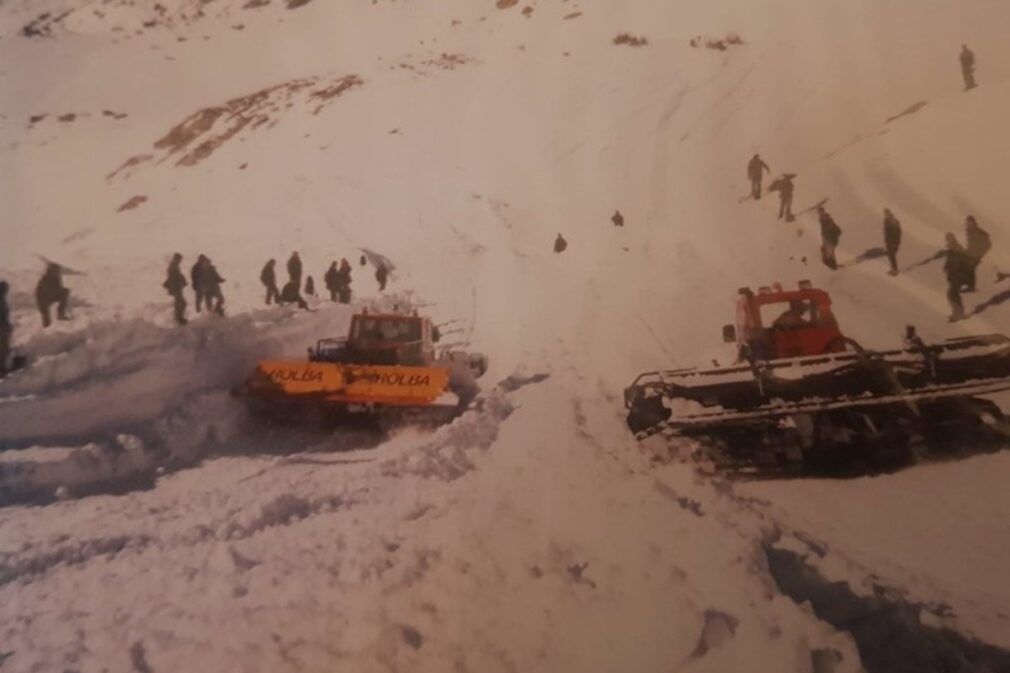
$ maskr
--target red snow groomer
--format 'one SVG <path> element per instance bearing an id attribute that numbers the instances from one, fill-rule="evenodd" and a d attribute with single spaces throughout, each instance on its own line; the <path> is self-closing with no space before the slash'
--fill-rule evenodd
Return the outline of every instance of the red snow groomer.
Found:
<path id="1" fill-rule="evenodd" d="M 870 352 L 842 333 L 832 311 L 829 294 L 804 281 L 793 291 L 778 286 L 739 290 L 736 307 L 736 324 L 723 327 L 724 341 L 737 344 L 737 364 L 726 367 L 680 369 L 643 373 L 624 392 L 628 426 L 640 439 L 656 433 L 699 438 L 715 461 L 729 467 L 800 465 L 808 468 L 850 466 L 879 467 L 907 463 L 919 449 L 990 446 L 1004 440 L 1008 429 L 998 405 L 982 396 L 1010 389 L 1010 340 L 1002 334 L 957 338 L 927 345 L 908 326 L 903 349 Z"/>

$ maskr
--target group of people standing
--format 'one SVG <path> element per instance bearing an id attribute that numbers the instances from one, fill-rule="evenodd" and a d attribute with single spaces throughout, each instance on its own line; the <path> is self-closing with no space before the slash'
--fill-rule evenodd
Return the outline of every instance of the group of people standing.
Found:
<path id="1" fill-rule="evenodd" d="M 185 288 L 192 287 L 196 311 L 200 312 L 205 308 L 209 312 L 223 317 L 225 300 L 221 286 L 225 281 L 209 257 L 201 253 L 190 268 L 188 278 L 183 269 L 183 254 L 175 253 L 170 261 L 162 286 L 173 300 L 173 317 L 177 324 L 184 325 L 188 322 Z M 63 274 L 81 275 L 82 273 L 46 260 L 46 267 L 35 288 L 36 304 L 44 329 L 52 324 L 54 307 L 56 320 L 69 320 L 70 290 L 64 285 Z M 289 281 L 278 291 L 274 259 L 269 260 L 261 271 L 260 279 L 266 290 L 266 304 L 295 304 L 304 309 L 310 308 L 302 296 L 302 262 L 297 252 L 293 252 L 287 263 Z M 18 364 L 10 365 L 13 326 L 8 298 L 10 287 L 6 281 L 0 281 L 0 377 L 4 376 Z M 345 258 L 338 264 L 334 260 L 325 273 L 324 279 L 331 301 L 347 304 L 351 301 L 351 265 Z M 390 271 L 377 255 L 375 276 L 381 291 L 385 290 Z M 315 296 L 314 280 L 310 276 L 305 279 L 305 294 Z M 368 265 L 368 259 L 362 254 L 361 266 Z"/>
<path id="2" fill-rule="evenodd" d="M 961 294 L 975 292 L 977 283 L 977 268 L 992 246 L 990 235 L 979 226 L 974 216 L 968 215 L 965 222 L 965 245 L 962 246 L 953 233 L 946 233 L 946 248 L 941 254 L 945 257 L 944 268 L 948 286 L 947 296 L 951 309 L 950 322 L 965 318 L 965 313 Z"/>
<path id="3" fill-rule="evenodd" d="M 181 267 L 183 256 L 179 253 L 175 253 L 169 265 L 163 287 L 173 299 L 174 317 L 178 324 L 183 325 L 188 322 L 185 314 L 187 305 L 183 291 L 187 286 L 191 286 L 194 294 L 195 307 L 198 314 L 205 305 L 207 310 L 219 316 L 224 316 L 224 298 L 221 286 L 225 280 L 219 273 L 213 263 L 206 255 L 200 254 L 190 270 L 189 283 Z"/>
<path id="4" fill-rule="evenodd" d="M 779 196 L 779 209 L 778 218 L 790 222 L 796 220 L 792 210 L 794 187 L 793 179 L 797 176 L 792 173 L 784 173 L 771 183 L 768 187 L 768 192 L 777 192 Z M 747 176 L 751 186 L 749 197 L 756 201 L 761 199 L 763 178 L 765 173 L 770 173 L 770 169 L 757 152 L 749 161 L 747 167 Z"/>
<path id="5" fill-rule="evenodd" d="M 276 259 L 270 259 L 264 266 L 260 275 L 260 280 L 266 290 L 265 304 L 269 305 L 276 303 L 280 305 L 292 303 L 304 309 L 309 309 L 308 305 L 302 296 L 302 276 L 303 270 L 301 260 L 297 251 L 292 253 L 287 263 L 288 280 L 282 289 L 278 290 L 276 275 Z M 334 260 L 324 275 L 324 283 L 330 294 L 331 301 L 349 304 L 351 299 L 351 265 L 344 257 L 338 266 Z M 304 294 L 310 296 L 316 296 L 315 282 L 312 276 L 307 276 L 304 283 Z M 380 283 L 380 289 L 384 289 L 384 283 Z"/>
<path id="6" fill-rule="evenodd" d="M 309 308 L 302 295 L 302 282 L 303 266 L 298 252 L 294 251 L 287 261 L 288 280 L 282 289 L 278 290 L 276 273 L 276 259 L 269 259 L 261 270 L 260 279 L 266 290 L 265 304 L 270 305 L 274 303 L 279 305 L 296 304 L 303 309 Z M 314 281 L 310 275 L 305 282 L 305 292 L 311 296 L 315 294 Z"/>
<path id="7" fill-rule="evenodd" d="M 224 281 L 209 258 L 201 253 L 192 268 L 189 283 L 181 267 L 183 256 L 177 252 L 170 263 L 163 286 L 173 299 L 175 320 L 180 326 L 188 323 L 185 314 L 187 305 L 183 289 L 191 285 L 194 293 L 196 309 L 199 313 L 204 304 L 210 312 L 224 316 L 224 300 L 221 285 Z M 265 304 L 294 304 L 303 309 L 309 310 L 309 306 L 302 294 L 316 296 L 315 282 L 312 276 L 305 277 L 303 285 L 303 265 L 299 254 L 296 250 L 289 258 L 286 267 L 288 281 L 279 289 L 275 259 L 268 260 L 260 272 L 260 281 L 265 289 Z M 345 257 L 339 264 L 334 260 L 323 276 L 331 301 L 347 304 L 351 301 L 352 266 Z M 383 264 L 377 264 L 376 276 L 380 292 L 385 289 L 390 270 Z M 361 261 L 362 266 L 367 265 L 368 259 L 362 254 Z"/>

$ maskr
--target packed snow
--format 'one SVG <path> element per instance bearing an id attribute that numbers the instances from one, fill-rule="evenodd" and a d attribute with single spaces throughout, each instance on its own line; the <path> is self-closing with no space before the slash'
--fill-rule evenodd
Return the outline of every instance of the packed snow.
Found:
<path id="1" fill-rule="evenodd" d="M 1010 204 L 1000 183 L 1009 156 L 1010 48 L 1004 36 L 1010 10 L 1001 0 L 847 0 L 466 2 L 173 0 L 9 0 L 0 4 L 0 199 L 4 205 L 0 274 L 10 285 L 14 348 L 30 365 L 0 381 L 0 670 L 9 671 L 724 671 L 872 672 L 853 634 L 782 593 L 767 565 L 768 545 L 796 551 L 829 582 L 846 581 L 854 592 L 919 605 L 922 626 L 1010 650 L 1006 452 L 925 464 L 893 474 L 842 480 L 734 481 L 694 466 L 690 446 L 635 441 L 625 426 L 622 390 L 642 371 L 733 361 L 734 352 L 720 340 L 738 288 L 809 280 L 831 293 L 843 331 L 868 347 L 894 348 L 909 324 L 928 340 L 1010 330 L 1007 281 Z M 490 357 L 480 396 L 463 416 L 435 430 L 405 428 L 388 436 L 261 423 L 231 393 L 262 357 L 300 357 L 318 339 L 343 335 L 355 309 L 412 306 L 439 323 L 454 321 L 450 339 Z M 272 256 L 280 266 L 297 249 L 318 289 L 331 260 L 353 264 L 352 306 L 309 297 L 312 312 L 264 305 L 258 270 Z M 172 253 L 208 255 L 225 278 L 226 317 L 195 313 L 189 288 L 189 325 L 176 327 L 162 281 Z M 965 296 L 968 319 L 951 324 L 939 251 L 971 212 L 995 244 L 979 269 L 979 291 Z M 795 223 L 777 221 L 777 198 L 747 199 L 746 161 L 757 151 L 777 174 L 796 172 Z M 46 258 L 69 267 L 70 319 L 42 329 L 33 294 Z M 821 265 L 815 205 L 823 201 L 842 229 L 838 272 Z M 905 230 L 895 278 L 880 255 L 882 208 L 894 210 Z M 963 42 L 978 55 L 978 88 L 964 93 L 957 57 Z M 395 269 L 384 293 L 373 275 L 379 258 Z M 569 248 L 552 252 L 559 232 Z"/>

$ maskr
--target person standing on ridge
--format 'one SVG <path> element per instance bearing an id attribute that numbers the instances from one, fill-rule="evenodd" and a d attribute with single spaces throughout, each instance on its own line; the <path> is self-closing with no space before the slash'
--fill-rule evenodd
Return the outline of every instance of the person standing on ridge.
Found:
<path id="1" fill-rule="evenodd" d="M 889 261 L 890 266 L 889 275 L 898 275 L 897 254 L 901 243 L 902 231 L 900 222 L 889 209 L 884 208 L 883 233 L 886 253 Z"/>
<path id="2" fill-rule="evenodd" d="M 208 259 L 205 255 L 200 254 L 197 260 L 191 268 L 190 281 L 194 293 L 195 303 L 195 310 L 199 313 L 205 301 L 209 308 L 209 299 L 207 298 L 205 277 Z"/>
<path id="3" fill-rule="evenodd" d="M 337 289 L 340 303 L 345 304 L 350 304 L 352 294 L 351 289 L 352 275 L 352 267 L 346 258 L 342 258 L 337 276 Z"/>
<path id="4" fill-rule="evenodd" d="M 329 292 L 331 302 L 335 302 L 338 300 L 339 274 L 336 261 L 333 261 L 324 276 L 324 282 L 325 286 Z"/>
<path id="5" fill-rule="evenodd" d="M 305 284 L 305 295 L 313 297 L 316 296 L 314 280 L 310 274 L 306 279 Z"/>
<path id="6" fill-rule="evenodd" d="M 982 259 L 992 247 L 990 235 L 979 226 L 974 216 L 968 215 L 966 219 L 966 252 L 971 264 L 967 276 L 964 291 L 969 292 L 975 292 L 977 269 Z"/>
<path id="7" fill-rule="evenodd" d="M 836 271 L 838 267 L 835 255 L 835 251 L 841 237 L 842 231 L 832 217 L 823 206 L 819 206 L 817 210 L 821 227 L 822 247 L 822 260 L 827 267 Z"/>
<path id="8" fill-rule="evenodd" d="M 972 262 L 967 252 L 952 233 L 947 233 L 944 269 L 948 285 L 947 297 L 951 307 L 950 323 L 963 319 L 965 315 L 961 294 L 961 290 L 969 279 Z"/>
<path id="9" fill-rule="evenodd" d="M 771 184 L 768 189 L 769 192 L 775 191 L 779 192 L 780 204 L 778 219 L 785 219 L 786 222 L 793 222 L 795 218 L 792 212 L 792 208 L 794 188 L 793 178 L 795 178 L 795 174 L 785 173 Z"/>
<path id="10" fill-rule="evenodd" d="M 975 66 L 975 54 L 963 43 L 959 58 L 965 87 L 965 91 L 975 88 L 977 85 L 974 78 Z"/>
<path id="11" fill-rule="evenodd" d="M 622 214 L 621 214 L 619 210 L 615 210 L 615 212 L 611 219 L 614 226 L 620 227 L 624 227 L 624 218 Z"/>
<path id="12" fill-rule="evenodd" d="M 187 284 L 185 276 L 180 268 L 183 257 L 180 253 L 175 253 L 172 258 L 167 271 L 167 277 L 162 286 L 174 300 L 174 319 L 178 325 L 184 325 L 188 322 L 185 316 L 186 304 L 183 291 Z"/>
<path id="13" fill-rule="evenodd" d="M 302 264 L 298 252 L 296 251 L 292 253 L 292 254 L 287 263 L 287 269 L 289 277 L 289 280 L 294 281 L 300 291 L 301 286 L 302 270 Z"/>
<path id="14" fill-rule="evenodd" d="M 377 266 L 375 277 L 379 284 L 379 291 L 382 292 L 386 287 L 388 276 L 388 270 L 384 264 L 380 262 Z"/>
<path id="15" fill-rule="evenodd" d="M 36 286 L 35 295 L 37 306 L 41 316 L 44 328 L 51 326 L 51 317 L 50 310 L 53 304 L 57 304 L 57 320 L 69 320 L 67 313 L 70 291 L 63 285 L 62 278 L 63 268 L 58 264 L 49 262 L 45 271 Z"/>
<path id="16" fill-rule="evenodd" d="M 207 309 L 220 316 L 224 316 L 224 299 L 220 284 L 226 281 L 221 277 L 211 260 L 206 258 L 203 279 Z"/>
<path id="17" fill-rule="evenodd" d="M 9 287 L 8 283 L 4 281 L 0 281 L 0 378 L 5 377 L 8 372 L 8 362 L 10 355 L 10 347 L 13 328 L 10 318 L 10 310 L 7 298 Z"/>
<path id="18" fill-rule="evenodd" d="M 566 240 L 560 232 L 556 237 L 554 244 L 554 252 L 558 254 L 566 250 L 568 245 Z"/>
<path id="19" fill-rule="evenodd" d="M 279 303 L 280 293 L 277 287 L 276 274 L 276 263 L 275 259 L 270 259 L 264 266 L 261 272 L 260 277 L 261 283 L 266 287 L 266 297 L 265 302 L 268 306 L 275 302 Z"/>
<path id="20" fill-rule="evenodd" d="M 768 166 L 760 157 L 756 152 L 747 164 L 747 174 L 751 184 L 751 196 L 756 200 L 761 199 L 761 194 L 763 175 L 764 172 L 771 172 Z"/>

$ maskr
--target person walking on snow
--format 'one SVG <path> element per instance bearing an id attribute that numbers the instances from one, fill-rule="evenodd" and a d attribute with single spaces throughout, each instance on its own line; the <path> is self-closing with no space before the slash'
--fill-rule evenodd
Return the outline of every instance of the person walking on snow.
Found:
<path id="1" fill-rule="evenodd" d="M 771 172 L 768 166 L 760 157 L 756 152 L 748 163 L 747 170 L 747 174 L 751 184 L 751 196 L 758 201 L 761 197 L 762 181 L 764 172 Z"/>
<path id="2" fill-rule="evenodd" d="M 385 265 L 380 262 L 377 267 L 375 277 L 379 285 L 379 291 L 383 292 L 386 286 L 388 277 L 388 270 Z"/>
<path id="3" fill-rule="evenodd" d="M 959 58 L 966 91 L 977 87 L 974 77 L 975 67 L 975 55 L 966 45 L 962 45 L 962 47 Z"/>
<path id="4" fill-rule="evenodd" d="M 225 279 L 221 277 L 216 268 L 210 260 L 206 258 L 203 278 L 207 308 L 219 316 L 224 316 L 224 311 L 223 307 L 225 302 L 221 288 L 221 283 L 225 282 Z"/>
<path id="5" fill-rule="evenodd" d="M 324 276 L 324 284 L 330 294 L 330 299 L 332 303 L 338 301 L 339 273 L 336 261 L 333 261 Z"/>
<path id="6" fill-rule="evenodd" d="M 261 283 L 266 287 L 266 297 L 265 302 L 268 306 L 275 302 L 279 303 L 280 293 L 277 287 L 276 274 L 276 263 L 275 259 L 270 259 L 264 266 L 261 272 L 260 277 Z"/>
<path id="7" fill-rule="evenodd" d="M 964 291 L 969 292 L 975 292 L 977 269 L 982 259 L 992 247 L 991 239 L 988 233 L 979 226 L 974 216 L 970 215 L 966 219 L 966 252 L 971 263 Z"/>
<path id="8" fill-rule="evenodd" d="M 948 285 L 947 297 L 951 307 L 950 322 L 962 320 L 965 316 L 961 293 L 961 289 L 969 279 L 972 262 L 967 252 L 952 233 L 947 233 L 944 269 Z"/>
<path id="9" fill-rule="evenodd" d="M 315 289 L 314 280 L 312 276 L 307 276 L 305 284 L 305 294 L 314 297 L 316 294 Z"/>
<path id="10" fill-rule="evenodd" d="M 206 294 L 206 287 L 205 278 L 208 259 L 205 255 L 201 254 L 191 268 L 190 281 L 194 293 L 195 303 L 195 310 L 199 313 L 205 301 L 209 306 L 209 301 Z"/>
<path id="11" fill-rule="evenodd" d="M 901 243 L 902 231 L 900 222 L 889 209 L 884 208 L 883 233 L 886 253 L 889 261 L 890 266 L 889 275 L 898 275 L 897 254 Z"/>
<path id="12" fill-rule="evenodd" d="M 294 281 L 298 288 L 301 289 L 302 264 L 298 252 L 296 251 L 292 253 L 292 254 L 287 263 L 287 269 L 289 277 L 289 280 Z"/>
<path id="13" fill-rule="evenodd" d="M 819 206 L 818 212 L 821 229 L 822 245 L 822 259 L 825 265 L 835 271 L 838 267 L 835 255 L 835 251 L 840 239 L 842 232 L 840 228 L 823 206 Z"/>
<path id="14" fill-rule="evenodd" d="M 786 222 L 793 222 L 795 218 L 792 212 L 792 208 L 794 188 L 793 178 L 796 174 L 786 173 L 774 181 L 768 188 L 769 192 L 776 191 L 779 193 L 780 201 L 780 206 L 778 219 L 785 219 Z"/>
<path id="15" fill-rule="evenodd" d="M 556 238 L 554 244 L 554 252 L 558 254 L 566 250 L 568 245 L 561 233 L 559 233 Z"/>
<path id="16" fill-rule="evenodd" d="M 162 285 L 174 301 L 174 318 L 177 324 L 184 325 L 188 322 L 185 316 L 186 303 L 183 291 L 187 284 L 185 276 L 180 268 L 183 257 L 180 253 L 175 253 L 168 267 L 166 279 Z"/>
<path id="17" fill-rule="evenodd" d="M 63 268 L 58 264 L 49 262 L 43 275 L 37 284 L 35 292 L 36 303 L 42 319 L 44 329 L 52 324 L 50 310 L 53 304 L 57 304 L 57 319 L 62 320 L 69 320 L 67 313 L 70 291 L 63 285 L 62 278 Z"/>
<path id="18" fill-rule="evenodd" d="M 8 282 L 0 281 L 0 378 L 5 377 L 8 371 L 8 362 L 10 355 L 10 346 L 13 328 L 10 318 L 10 311 L 7 296 L 9 288 Z"/>

